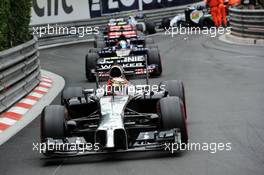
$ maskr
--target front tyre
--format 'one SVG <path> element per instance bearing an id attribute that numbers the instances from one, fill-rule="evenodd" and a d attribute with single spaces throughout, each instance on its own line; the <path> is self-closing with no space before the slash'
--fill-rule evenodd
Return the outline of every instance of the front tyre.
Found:
<path id="1" fill-rule="evenodd" d="M 41 115 L 41 142 L 45 142 L 47 138 L 60 139 L 64 138 L 66 135 L 66 128 L 65 113 L 65 109 L 63 106 L 59 105 L 52 105 L 44 108 Z"/>
<path id="2" fill-rule="evenodd" d="M 184 106 L 184 110 L 186 119 L 187 119 L 187 111 L 186 107 L 185 90 L 184 85 L 182 81 L 178 80 L 167 80 L 169 81 L 164 81 L 160 83 L 159 88 L 160 86 L 160 90 L 165 91 L 167 92 L 169 96 L 174 96 L 179 97 L 182 101 Z"/>
<path id="3" fill-rule="evenodd" d="M 161 120 L 161 129 L 168 130 L 176 128 L 180 129 L 181 137 L 181 142 L 187 144 L 188 142 L 188 135 L 186 122 L 185 117 L 184 107 L 182 102 L 180 98 L 178 97 L 167 97 L 160 99 L 160 101 L 158 102 L 159 108 L 159 113 Z"/>

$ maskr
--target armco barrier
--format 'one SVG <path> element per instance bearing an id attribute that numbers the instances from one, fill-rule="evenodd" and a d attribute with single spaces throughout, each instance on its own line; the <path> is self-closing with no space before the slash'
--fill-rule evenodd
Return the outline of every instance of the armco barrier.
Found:
<path id="1" fill-rule="evenodd" d="M 169 18 L 173 17 L 178 14 L 183 12 L 187 7 L 188 6 L 195 6 L 201 4 L 199 3 L 196 3 L 192 4 L 180 6 L 175 7 L 158 9 L 154 10 L 150 10 L 142 11 L 141 13 L 145 14 L 147 18 L 146 19 L 151 21 L 155 23 L 157 27 L 158 26 L 160 25 L 163 18 Z M 56 25 L 66 27 L 77 27 L 75 28 L 82 27 L 88 27 L 86 26 L 95 27 L 95 26 L 100 27 L 105 26 L 108 22 L 111 17 L 112 19 L 114 15 L 106 15 L 108 16 L 99 17 L 86 20 L 78 21 L 74 21 L 65 23 L 61 23 L 51 24 L 49 25 Z M 87 37 L 88 36 L 81 38 L 77 36 L 79 35 L 52 35 L 48 34 L 50 35 L 45 35 L 40 38 L 39 39 L 39 45 L 42 46 L 53 44 L 63 43 L 69 41 L 84 40 L 93 38 L 92 37 L 92 35 Z M 123 17 L 127 16 L 133 12 L 122 12 L 118 14 L 118 17 Z M 34 25 L 36 26 L 31 26 L 32 28 L 32 33 L 34 28 L 32 27 L 37 28 L 47 25 Z"/>
<path id="2" fill-rule="evenodd" d="M 230 18 L 231 34 L 235 36 L 246 38 L 260 39 L 264 39 L 264 10 L 256 10 L 238 9 L 230 8 Z"/>
<path id="3" fill-rule="evenodd" d="M 0 113 L 8 108 L 18 101 L 24 96 L 30 92 L 39 82 L 40 75 L 39 60 L 38 58 L 39 54 L 38 50 L 37 39 L 35 38 L 28 42 L 10 49 L 0 52 Z"/>

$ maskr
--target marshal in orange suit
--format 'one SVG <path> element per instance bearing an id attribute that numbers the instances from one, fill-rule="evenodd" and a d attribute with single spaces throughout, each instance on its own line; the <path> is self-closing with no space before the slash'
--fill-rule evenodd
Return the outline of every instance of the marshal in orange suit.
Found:
<path id="1" fill-rule="evenodd" d="M 219 12 L 218 7 L 220 3 L 219 4 L 219 0 L 205 0 L 205 2 L 210 8 L 211 13 L 212 17 L 213 20 L 216 27 L 218 27 L 222 24 L 221 19 L 220 13 Z"/>

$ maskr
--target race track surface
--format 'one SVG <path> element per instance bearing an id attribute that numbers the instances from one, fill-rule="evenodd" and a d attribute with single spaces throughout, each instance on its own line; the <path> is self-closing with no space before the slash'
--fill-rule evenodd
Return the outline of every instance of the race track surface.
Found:
<path id="1" fill-rule="evenodd" d="M 225 143 L 232 142 L 232 151 L 220 151 L 214 154 L 207 151 L 187 151 L 174 157 L 157 153 L 143 153 L 86 157 L 81 159 L 67 159 L 48 162 L 42 159 L 42 155 L 33 150 L 32 142 L 39 142 L 39 117 L 6 143 L 0 147 L 0 175 L 73 175 L 111 175 L 192 175 L 263 175 L 264 169 L 264 47 L 229 45 L 208 36 L 177 36 L 173 38 L 159 35 L 153 37 L 159 46 L 163 60 L 163 74 L 161 78 L 151 79 L 152 83 L 158 82 L 169 79 L 180 79 L 184 81 L 186 88 L 190 142 Z M 41 67 L 64 77 L 67 86 L 95 87 L 95 85 L 86 82 L 84 72 L 84 57 L 88 49 L 88 44 L 71 45 L 40 51 Z M 58 105 L 60 100 L 58 96 L 53 103 Z"/>

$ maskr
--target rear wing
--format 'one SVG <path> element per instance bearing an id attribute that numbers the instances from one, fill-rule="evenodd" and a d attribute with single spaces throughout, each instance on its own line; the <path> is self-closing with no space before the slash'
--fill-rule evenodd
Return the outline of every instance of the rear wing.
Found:
<path id="1" fill-rule="evenodd" d="M 147 82 L 148 84 L 148 73 L 147 69 L 148 65 L 147 60 L 147 55 L 132 55 L 134 56 L 117 57 L 119 56 L 113 57 L 99 58 L 97 61 L 96 76 L 98 81 L 105 81 L 109 76 L 109 72 L 112 66 L 116 65 L 120 65 L 124 69 L 124 73 L 127 78 L 133 78 L 146 77 Z"/>
<path id="2" fill-rule="evenodd" d="M 99 58 L 97 61 L 97 70 L 98 72 L 103 71 L 108 71 L 110 70 L 112 66 L 117 64 L 122 66 L 125 69 L 132 69 L 141 68 L 145 68 L 146 66 L 147 55 L 140 55 L 138 56 L 131 56 L 117 57 L 119 56 L 111 57 Z"/>
<path id="3" fill-rule="evenodd" d="M 109 26 L 109 32 L 117 32 L 122 30 L 125 31 L 130 31 L 134 30 L 134 27 L 131 25 L 126 25 L 122 26 Z"/>
<path id="4" fill-rule="evenodd" d="M 108 33 L 108 37 L 109 39 L 113 39 L 120 38 L 122 36 L 123 36 L 128 39 L 130 38 L 137 37 L 138 33 L 137 35 L 137 31 L 132 30 L 130 31 L 124 31 L 120 32 L 122 31 L 116 32 L 110 32 Z"/>

